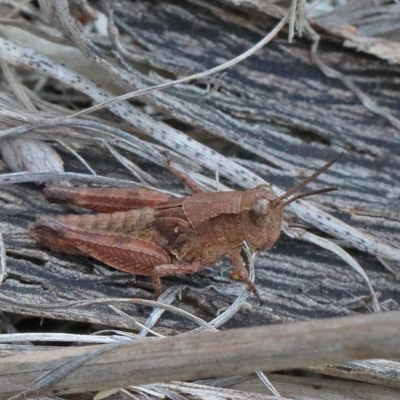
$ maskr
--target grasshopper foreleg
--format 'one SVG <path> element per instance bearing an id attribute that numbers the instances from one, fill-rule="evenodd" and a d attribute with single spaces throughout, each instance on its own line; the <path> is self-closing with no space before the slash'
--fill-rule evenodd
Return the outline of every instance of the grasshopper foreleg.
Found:
<path id="1" fill-rule="evenodd" d="M 237 277 L 245 283 L 246 283 L 248 287 L 251 291 L 258 299 L 261 305 L 265 302 L 260 295 L 254 283 L 250 279 L 246 268 L 243 263 L 243 261 L 240 255 L 240 250 L 237 251 L 233 251 L 228 255 L 231 259 L 234 266 L 234 270 L 230 276 Z"/>

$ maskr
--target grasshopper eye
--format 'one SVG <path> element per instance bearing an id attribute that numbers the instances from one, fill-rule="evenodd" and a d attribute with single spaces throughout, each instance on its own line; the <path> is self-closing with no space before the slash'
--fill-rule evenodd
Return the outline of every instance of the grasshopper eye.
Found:
<path id="1" fill-rule="evenodd" d="M 254 202 L 250 209 L 249 214 L 250 219 L 252 223 L 256 225 L 256 226 L 263 227 L 267 226 L 270 220 L 270 212 L 269 214 L 270 203 L 267 199 L 263 198 Z"/>

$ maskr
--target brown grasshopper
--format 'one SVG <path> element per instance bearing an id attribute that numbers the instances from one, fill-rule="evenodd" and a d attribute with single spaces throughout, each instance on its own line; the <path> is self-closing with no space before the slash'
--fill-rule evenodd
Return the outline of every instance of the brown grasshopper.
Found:
<path id="1" fill-rule="evenodd" d="M 249 278 L 241 256 L 241 251 L 244 240 L 255 251 L 270 249 L 279 238 L 284 207 L 299 198 L 335 190 L 337 188 L 327 188 L 298 194 L 287 199 L 338 161 L 339 155 L 313 174 L 279 197 L 267 184 L 243 191 L 204 193 L 187 174 L 178 171 L 168 162 L 170 169 L 195 193 L 191 196 L 178 198 L 153 190 L 142 189 L 136 190 L 113 188 L 83 188 L 49 187 L 45 189 L 45 199 L 57 203 L 68 203 L 100 212 L 100 214 L 52 216 L 40 216 L 30 230 L 30 235 L 39 242 L 57 251 L 91 256 L 119 270 L 152 277 L 157 296 L 161 293 L 161 276 L 195 273 L 216 262 L 225 254 L 232 260 L 234 268 L 231 276 L 243 280 L 262 303 L 261 298 L 254 284 Z"/>

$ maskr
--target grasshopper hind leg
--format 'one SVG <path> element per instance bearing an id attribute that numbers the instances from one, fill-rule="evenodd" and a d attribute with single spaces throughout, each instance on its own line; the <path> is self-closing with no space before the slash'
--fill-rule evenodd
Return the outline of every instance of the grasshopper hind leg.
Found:
<path id="1" fill-rule="evenodd" d="M 204 192 L 190 176 L 186 173 L 175 168 L 172 162 L 168 156 L 167 157 L 167 165 L 170 171 L 180 179 L 185 185 L 185 186 L 195 194 Z"/>

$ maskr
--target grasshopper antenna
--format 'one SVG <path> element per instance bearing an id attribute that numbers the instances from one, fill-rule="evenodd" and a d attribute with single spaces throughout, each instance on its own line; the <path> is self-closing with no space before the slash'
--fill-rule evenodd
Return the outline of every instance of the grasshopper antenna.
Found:
<path id="1" fill-rule="evenodd" d="M 344 152 L 334 158 L 322 167 L 300 183 L 296 185 L 285 193 L 277 198 L 277 201 L 280 202 L 285 199 L 289 197 L 295 193 L 301 188 L 305 186 L 312 181 L 317 177 L 324 172 L 332 165 L 338 161 L 344 154 Z M 324 193 L 336 190 L 339 188 L 325 188 L 327 189 L 322 189 L 303 193 L 298 195 L 291 199 L 283 203 L 283 207 L 284 206 L 300 198 L 317 194 Z"/>
<path id="2" fill-rule="evenodd" d="M 335 188 L 333 187 L 331 188 L 326 188 L 307 192 L 299 194 L 288 200 L 282 203 L 282 207 L 284 207 L 289 204 L 301 198 L 311 196 L 317 194 L 325 193 L 334 191 L 339 190 L 339 188 Z"/>

